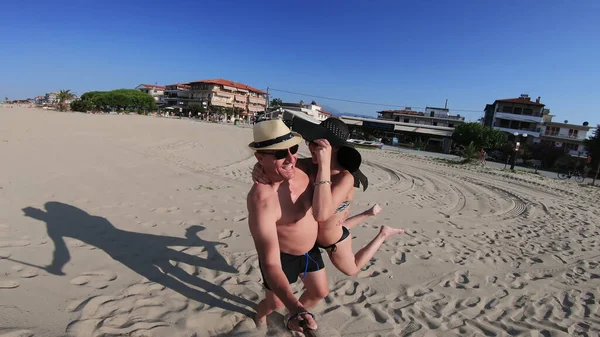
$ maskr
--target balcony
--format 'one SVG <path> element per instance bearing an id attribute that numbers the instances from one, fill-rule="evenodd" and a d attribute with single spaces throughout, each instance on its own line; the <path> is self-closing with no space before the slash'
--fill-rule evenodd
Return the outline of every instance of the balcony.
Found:
<path id="1" fill-rule="evenodd" d="M 493 129 L 513 134 L 517 132 L 521 135 L 525 133 L 529 136 L 527 137 L 532 137 L 536 138 L 540 137 L 540 132 L 530 129 L 514 129 L 503 127 L 494 126 Z"/>
<path id="2" fill-rule="evenodd" d="M 266 99 L 263 98 L 249 97 L 249 102 L 252 103 L 257 104 L 266 105 Z"/>
<path id="3" fill-rule="evenodd" d="M 558 139 L 567 140 L 574 142 L 583 142 L 586 140 L 581 138 L 580 138 L 576 135 L 572 135 L 556 133 L 547 132 L 542 135 L 542 137 L 549 138 L 554 138 Z"/>
<path id="4" fill-rule="evenodd" d="M 500 112 L 496 112 L 494 117 L 497 119 L 501 119 L 518 121 L 529 122 L 538 123 L 542 123 L 543 118 L 541 116 L 529 115 L 516 114 Z"/>

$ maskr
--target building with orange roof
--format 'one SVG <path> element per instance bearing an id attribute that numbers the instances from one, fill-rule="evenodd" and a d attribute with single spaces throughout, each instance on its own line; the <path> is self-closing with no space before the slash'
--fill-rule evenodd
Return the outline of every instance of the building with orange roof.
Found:
<path id="1" fill-rule="evenodd" d="M 216 108 L 233 108 L 242 115 L 253 115 L 266 110 L 267 101 L 265 97 L 267 93 L 261 90 L 242 83 L 224 79 L 208 79 L 189 82 L 191 101 L 206 102 Z"/>
<path id="2" fill-rule="evenodd" d="M 164 104 L 164 94 L 166 87 L 164 86 L 159 85 L 155 84 L 139 84 L 135 89 L 148 94 L 152 96 L 158 105 L 159 104 Z"/>
<path id="3" fill-rule="evenodd" d="M 188 105 L 191 99 L 191 94 L 190 90 L 191 88 L 189 84 L 181 83 L 165 85 L 164 97 L 164 101 L 167 106 L 174 107 L 184 107 Z"/>

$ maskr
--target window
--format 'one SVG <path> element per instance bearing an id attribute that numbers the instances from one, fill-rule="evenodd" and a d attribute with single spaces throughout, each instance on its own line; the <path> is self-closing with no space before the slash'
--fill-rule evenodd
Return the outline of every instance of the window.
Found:
<path id="1" fill-rule="evenodd" d="M 454 124 L 450 123 L 449 122 L 448 127 L 454 127 Z"/>
<path id="2" fill-rule="evenodd" d="M 507 113 L 512 113 L 512 106 L 503 106 L 501 111 Z"/>
<path id="3" fill-rule="evenodd" d="M 513 111 L 513 114 L 522 114 L 522 108 L 518 107 L 515 107 Z"/>
<path id="4" fill-rule="evenodd" d="M 437 126 L 437 122 L 433 121 L 435 122 L 432 122 L 433 127 L 434 126 Z"/>
<path id="5" fill-rule="evenodd" d="M 405 118 L 404 121 L 404 123 L 409 123 L 409 119 L 407 118 Z"/>
<path id="6" fill-rule="evenodd" d="M 578 130 L 573 129 L 569 129 L 569 137 L 572 138 L 577 138 L 578 134 Z"/>
<path id="7" fill-rule="evenodd" d="M 523 114 L 526 115 L 531 115 L 533 114 L 533 110 L 529 108 L 525 108 L 524 110 L 523 108 Z"/>

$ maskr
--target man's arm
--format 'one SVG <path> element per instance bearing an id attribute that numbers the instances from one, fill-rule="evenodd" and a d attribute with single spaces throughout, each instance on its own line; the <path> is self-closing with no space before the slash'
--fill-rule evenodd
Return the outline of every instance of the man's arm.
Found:
<path id="1" fill-rule="evenodd" d="M 286 277 L 282 269 L 276 223 L 278 216 L 277 199 L 264 189 L 273 187 L 262 185 L 263 186 L 255 185 L 250 193 L 248 197 L 247 203 L 249 214 L 249 228 L 252 235 L 266 281 L 270 288 L 292 314 L 304 311 L 306 311 L 294 295 Z"/>

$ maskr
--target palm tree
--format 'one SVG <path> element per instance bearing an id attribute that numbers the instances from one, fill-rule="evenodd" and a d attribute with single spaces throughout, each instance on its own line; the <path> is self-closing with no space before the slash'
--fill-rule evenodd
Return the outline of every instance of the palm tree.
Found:
<path id="1" fill-rule="evenodd" d="M 61 90 L 59 91 L 57 96 L 58 102 L 58 107 L 60 111 L 66 111 L 66 106 L 67 102 L 72 100 L 75 96 L 71 91 L 70 93 L 70 89 L 66 90 Z"/>

